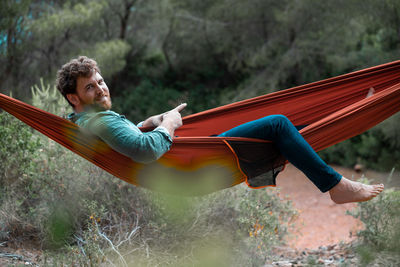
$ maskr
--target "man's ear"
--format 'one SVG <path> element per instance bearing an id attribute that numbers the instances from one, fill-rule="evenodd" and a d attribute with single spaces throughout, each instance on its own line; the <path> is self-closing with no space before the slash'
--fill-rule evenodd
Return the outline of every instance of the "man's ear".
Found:
<path id="1" fill-rule="evenodd" d="M 70 102 L 71 103 L 75 106 L 79 105 L 80 101 L 79 97 L 75 94 L 67 94 L 66 96 L 67 98 Z"/>

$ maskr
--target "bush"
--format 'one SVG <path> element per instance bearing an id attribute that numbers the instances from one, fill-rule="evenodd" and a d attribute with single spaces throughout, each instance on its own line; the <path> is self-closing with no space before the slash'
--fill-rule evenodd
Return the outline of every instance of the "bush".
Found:
<path id="1" fill-rule="evenodd" d="M 398 124 L 400 113 L 393 116 L 377 126 L 362 134 L 328 148 L 319 153 L 324 160 L 330 163 L 348 167 L 352 167 L 357 163 L 362 164 L 368 168 L 383 171 L 389 171 L 392 167 L 400 168 L 400 124 Z"/>
<path id="2" fill-rule="evenodd" d="M 22 176 L 27 176 L 33 163 L 32 158 L 32 154 L 35 153 L 40 146 L 39 140 L 32 135 L 32 130 L 26 125 L 15 118 L 11 115 L 5 112 L 0 112 L 0 188 L 5 188 L 5 186 L 9 186 L 18 180 Z"/>
<path id="3" fill-rule="evenodd" d="M 390 264 L 394 264 L 393 260 L 400 263 L 400 208 L 400 191 L 391 189 L 386 190 L 373 200 L 371 201 L 360 203 L 357 210 L 350 214 L 359 219 L 364 223 L 365 229 L 358 233 L 361 242 L 358 247 L 357 251 L 360 257 L 361 264 L 366 265 L 381 258 L 380 255 L 386 255 L 383 257 L 392 261 L 382 265 Z"/>
<path id="4" fill-rule="evenodd" d="M 292 217 L 294 213 L 289 202 L 283 201 L 268 189 L 252 190 L 243 185 L 201 197 L 181 197 L 163 194 L 123 185 L 119 189 L 110 187 L 109 181 L 101 181 L 109 184 L 99 192 L 103 197 L 93 195 L 88 197 L 90 201 L 85 200 L 82 207 L 87 213 L 80 219 L 87 224 L 75 232 L 75 242 L 69 242 L 68 249 L 47 252 L 50 261 L 59 260 L 68 265 L 77 264 L 81 266 L 102 265 L 157 265 L 186 266 L 190 265 L 213 266 L 229 266 L 262 265 L 274 246 L 282 243 Z M 114 202 L 110 192 L 118 194 L 120 190 L 131 194 L 121 194 L 120 202 Z"/>
<path id="5" fill-rule="evenodd" d="M 393 146 L 392 141 L 387 138 L 379 128 L 374 128 L 374 129 L 328 148 L 320 152 L 319 155 L 328 163 L 352 168 L 351 167 L 358 163 L 363 165 L 370 169 L 381 171 L 389 171 L 394 165 L 397 169 L 399 166 L 400 153 L 397 147 Z"/>
<path id="6" fill-rule="evenodd" d="M 295 213 L 290 202 L 280 200 L 271 189 L 263 189 L 253 190 L 244 185 L 228 189 L 205 196 L 192 198 L 186 198 L 157 194 L 150 194 L 154 205 L 152 222 L 160 231 L 161 240 L 156 240 L 160 244 L 165 243 L 164 249 L 168 247 L 179 248 L 179 255 L 190 253 L 190 249 L 201 250 L 208 255 L 214 250 L 220 251 L 227 259 L 224 264 L 234 266 L 247 265 L 252 261 L 256 266 L 263 263 L 273 247 L 283 243 L 291 220 Z M 193 260 L 202 263 L 204 259 L 193 257 Z"/>
<path id="7" fill-rule="evenodd" d="M 34 174 L 38 155 L 37 151 L 41 147 L 40 140 L 33 135 L 30 128 L 9 114 L 4 112 L 0 112 L 0 205 L 0 238 L 5 239 L 11 234 L 24 235 L 32 230 L 29 220 L 23 219 L 16 214 L 18 209 L 22 214 L 31 212 L 26 204 L 29 197 L 24 193 L 30 190 L 32 185 L 31 181 Z"/>
<path id="8" fill-rule="evenodd" d="M 165 88 L 160 85 L 149 80 L 143 80 L 140 84 L 130 90 L 124 91 L 121 96 L 113 98 L 113 107 L 119 112 L 137 123 L 140 121 L 145 119 L 150 116 L 164 112 L 173 108 L 183 102 L 181 93 L 175 89 Z"/>

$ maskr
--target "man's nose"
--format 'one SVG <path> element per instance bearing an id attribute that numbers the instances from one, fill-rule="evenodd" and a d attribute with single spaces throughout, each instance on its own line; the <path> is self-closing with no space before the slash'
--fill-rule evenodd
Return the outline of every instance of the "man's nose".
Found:
<path id="1" fill-rule="evenodd" d="M 104 94 L 104 89 L 98 84 L 96 84 L 96 93 L 99 95 Z"/>

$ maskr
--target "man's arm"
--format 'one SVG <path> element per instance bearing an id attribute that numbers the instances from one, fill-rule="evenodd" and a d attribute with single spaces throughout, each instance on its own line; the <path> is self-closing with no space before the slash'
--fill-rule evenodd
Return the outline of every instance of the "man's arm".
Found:
<path id="1" fill-rule="evenodd" d="M 135 125 L 123 117 L 115 114 L 99 113 L 88 121 L 85 127 L 87 129 L 93 134 L 100 138 L 116 151 L 129 157 L 136 162 L 145 163 L 149 163 L 155 161 L 170 149 L 172 143 L 172 139 L 168 130 L 162 128 L 153 130 L 154 131 L 143 133 Z"/>
<path id="2" fill-rule="evenodd" d="M 137 162 L 144 163 L 149 163 L 157 160 L 170 149 L 175 130 L 182 125 L 182 120 L 179 111 L 183 109 L 187 104 L 182 104 L 176 108 L 163 114 L 160 125 L 152 131 L 144 133 L 139 130 L 139 128 L 129 121 L 126 118 L 115 113 L 102 112 L 98 113 L 93 117 L 88 120 L 84 127 L 88 129 L 90 132 L 99 137 L 111 147 L 118 152 L 127 156 Z"/>

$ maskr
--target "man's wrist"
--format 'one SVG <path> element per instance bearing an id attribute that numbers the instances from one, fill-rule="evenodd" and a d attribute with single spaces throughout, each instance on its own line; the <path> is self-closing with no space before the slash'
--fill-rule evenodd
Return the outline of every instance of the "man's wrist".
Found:
<path id="1" fill-rule="evenodd" d="M 172 120 L 168 118 L 164 118 L 161 124 L 159 125 L 162 127 L 166 129 L 169 133 L 172 138 L 174 136 L 174 132 L 176 128 L 175 126 L 175 122 Z"/>
<path id="2" fill-rule="evenodd" d="M 163 126 L 159 126 L 153 130 L 155 131 L 159 131 L 165 133 L 169 138 L 172 143 L 172 140 L 173 136 L 171 136 L 170 131 L 166 128 Z"/>

